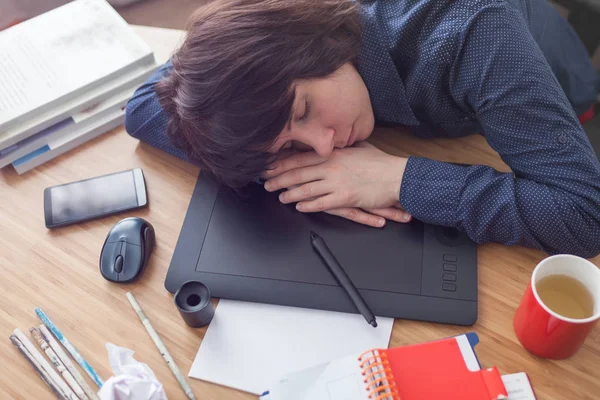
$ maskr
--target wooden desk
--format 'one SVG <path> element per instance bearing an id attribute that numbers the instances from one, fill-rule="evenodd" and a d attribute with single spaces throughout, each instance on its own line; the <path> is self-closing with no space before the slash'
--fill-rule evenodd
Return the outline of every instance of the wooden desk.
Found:
<path id="1" fill-rule="evenodd" d="M 18 176 L 10 167 L 0 171 L 0 335 L 3 339 L 0 343 L 0 399 L 38 399 L 53 398 L 52 394 L 8 339 L 14 328 L 25 330 L 41 324 L 32 310 L 39 305 L 105 380 L 112 375 L 104 343 L 109 342 L 134 350 L 136 359 L 148 364 L 166 388 L 169 399 L 183 399 L 184 395 L 126 298 L 127 290 L 133 292 L 184 374 L 188 373 L 206 330 L 189 328 L 184 324 L 163 284 L 198 174 L 197 168 L 129 137 L 123 128 L 119 128 L 22 176 Z M 513 333 L 512 317 L 536 264 L 546 256 L 543 252 L 522 248 L 488 244 L 479 247 L 479 320 L 472 328 L 399 320 L 395 321 L 390 347 L 432 340 L 473 330 L 479 334 L 481 341 L 476 350 L 483 366 L 497 366 L 502 374 L 524 371 L 528 373 L 540 400 L 579 399 L 598 399 L 600 392 L 600 327 L 595 329 L 580 352 L 571 359 L 558 362 L 537 359 L 524 350 Z M 150 204 L 146 209 L 50 231 L 44 227 L 43 206 L 43 191 L 45 187 L 137 167 L 144 168 Z M 99 273 L 98 261 L 102 245 L 109 230 L 119 219 L 133 215 L 143 217 L 155 225 L 157 244 L 146 272 L 134 285 L 117 285 L 104 280 Z M 486 164 L 503 171 L 509 170 L 481 136 L 456 139 L 420 140 L 405 132 L 381 129 L 372 136 L 372 142 L 387 152 L 403 156 L 416 155 L 452 162 Z M 202 400 L 248 400 L 256 396 L 196 380 L 188 379 L 197 397 Z M 164 61 L 179 39 L 179 33 L 135 27 L 157 52 L 159 60 Z M 600 266 L 600 256 L 591 261 Z"/>
<path id="2" fill-rule="evenodd" d="M 40 324 L 32 309 L 41 306 L 103 378 L 107 379 L 112 375 L 104 343 L 109 342 L 135 350 L 136 359 L 148 364 L 166 388 L 169 398 L 183 399 L 183 393 L 126 299 L 125 291 L 132 290 L 184 374 L 188 372 L 206 330 L 188 328 L 178 314 L 170 294 L 162 286 L 184 218 L 198 172 L 197 168 L 131 138 L 121 127 L 23 176 L 19 176 L 10 168 L 0 169 L 0 266 L 1 270 L 0 291 L 0 398 L 36 399 L 53 398 L 52 394 L 7 338 L 16 326 L 25 331 Z M 525 371 L 529 374 L 539 399 L 597 399 L 600 392 L 600 327 L 595 329 L 580 352 L 569 360 L 556 362 L 534 358 L 519 344 L 512 330 L 512 317 L 534 267 L 546 254 L 530 249 L 489 244 L 479 246 L 479 321 L 471 328 L 400 320 L 395 321 L 390 347 L 436 339 L 473 330 L 479 334 L 481 342 L 476 349 L 483 366 L 496 365 L 502 373 Z M 146 218 L 154 225 L 157 235 L 157 245 L 147 270 L 139 282 L 129 286 L 113 284 L 103 279 L 98 270 L 99 254 L 107 232 L 123 215 L 111 217 L 50 231 L 45 228 L 43 214 L 43 191 L 44 187 L 136 167 L 144 168 L 150 202 L 147 209 L 126 214 Z M 389 130 L 378 130 L 371 141 L 388 152 L 400 155 L 416 154 L 453 162 L 485 163 L 501 170 L 508 170 L 480 136 L 451 140 L 420 140 L 407 133 Z M 198 399 L 247 400 L 256 396 L 192 379 L 188 379 Z M 600 266 L 600 256 L 591 261 Z"/>

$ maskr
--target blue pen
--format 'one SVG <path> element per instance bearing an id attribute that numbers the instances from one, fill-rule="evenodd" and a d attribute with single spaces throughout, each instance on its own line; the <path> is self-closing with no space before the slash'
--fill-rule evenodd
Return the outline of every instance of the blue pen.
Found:
<path id="1" fill-rule="evenodd" d="M 100 389 L 104 383 L 103 381 L 89 364 L 81 355 L 49 318 L 40 308 L 35 308 L 35 312 L 40 319 L 53 334 L 57 339 L 69 352 L 77 362 L 96 384 Z"/>

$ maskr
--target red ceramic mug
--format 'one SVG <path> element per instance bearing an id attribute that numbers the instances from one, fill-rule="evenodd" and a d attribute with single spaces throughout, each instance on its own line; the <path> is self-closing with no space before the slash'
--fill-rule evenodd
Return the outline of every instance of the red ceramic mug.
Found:
<path id="1" fill-rule="evenodd" d="M 533 271 L 532 277 L 514 317 L 513 326 L 517 337 L 523 346 L 534 355 L 549 359 L 565 359 L 576 353 L 583 344 L 588 334 L 600 318 L 600 269 L 589 261 L 573 255 L 556 255 L 547 258 L 540 262 Z M 563 274 L 576 279 L 584 285 L 592 295 L 594 302 L 593 313 L 591 317 L 583 319 L 568 318 L 558 314 L 550 309 L 541 301 L 536 289 L 536 284 L 545 276 Z"/>

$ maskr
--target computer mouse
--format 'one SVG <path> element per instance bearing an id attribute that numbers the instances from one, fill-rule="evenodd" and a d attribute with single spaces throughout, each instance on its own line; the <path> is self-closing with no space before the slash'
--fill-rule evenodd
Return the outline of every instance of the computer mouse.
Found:
<path id="1" fill-rule="evenodd" d="M 124 283 L 132 282 L 139 278 L 144 271 L 147 265 L 155 243 L 155 234 L 153 226 L 147 221 L 141 218 L 135 217 L 130 217 L 117 222 L 111 229 L 106 238 L 101 251 L 100 260 L 100 271 L 103 277 L 108 280 L 113 282 Z"/>

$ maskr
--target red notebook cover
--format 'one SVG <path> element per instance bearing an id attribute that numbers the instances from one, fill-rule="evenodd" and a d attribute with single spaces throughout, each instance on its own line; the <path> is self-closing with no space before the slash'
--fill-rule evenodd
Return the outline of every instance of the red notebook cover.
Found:
<path id="1" fill-rule="evenodd" d="M 463 335 L 462 339 L 454 337 L 426 343 L 368 352 L 361 356 L 360 361 L 370 399 L 419 400 L 487 400 L 506 399 L 508 395 L 497 368 L 480 369 L 472 347 L 467 337 Z M 463 352 L 471 352 L 466 356 L 471 357 L 470 366 L 475 371 L 469 370 Z M 458 340 L 462 340 L 462 351 Z"/>

